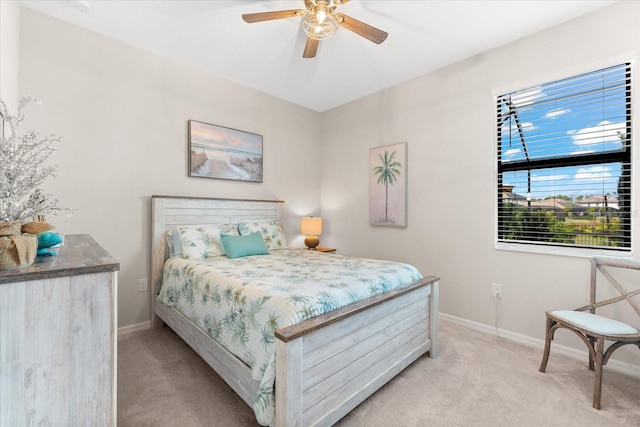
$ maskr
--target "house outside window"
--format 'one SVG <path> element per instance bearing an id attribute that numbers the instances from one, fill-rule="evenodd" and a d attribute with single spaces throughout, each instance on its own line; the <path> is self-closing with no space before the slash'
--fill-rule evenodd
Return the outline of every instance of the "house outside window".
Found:
<path id="1" fill-rule="evenodd" d="M 632 140 L 631 117 L 631 65 L 626 63 L 498 96 L 496 105 L 497 131 L 497 242 L 501 243 L 631 251 L 631 144 Z"/>

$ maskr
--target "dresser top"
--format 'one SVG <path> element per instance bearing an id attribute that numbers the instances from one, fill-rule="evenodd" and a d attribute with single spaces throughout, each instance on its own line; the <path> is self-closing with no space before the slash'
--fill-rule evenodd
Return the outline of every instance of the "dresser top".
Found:
<path id="1" fill-rule="evenodd" d="M 88 234 L 73 234 L 64 236 L 63 246 L 54 249 L 58 250 L 58 254 L 53 256 L 38 256 L 33 264 L 27 267 L 5 270 L 0 270 L 0 284 L 77 275 L 119 271 L 119 262 L 108 253 Z"/>

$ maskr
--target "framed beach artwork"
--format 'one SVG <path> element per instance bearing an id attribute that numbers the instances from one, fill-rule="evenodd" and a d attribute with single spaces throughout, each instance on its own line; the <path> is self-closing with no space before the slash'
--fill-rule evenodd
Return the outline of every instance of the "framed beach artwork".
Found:
<path id="1" fill-rule="evenodd" d="M 207 178 L 256 182 L 263 182 L 263 139 L 262 135 L 247 132 L 197 121 L 189 119 L 188 123 L 189 145 L 189 176 Z"/>
<path id="2" fill-rule="evenodd" d="M 370 182 L 369 213 L 370 225 L 383 226 L 406 227 L 407 223 L 407 142 L 379 147 L 371 148 L 369 156 L 369 178 Z"/>

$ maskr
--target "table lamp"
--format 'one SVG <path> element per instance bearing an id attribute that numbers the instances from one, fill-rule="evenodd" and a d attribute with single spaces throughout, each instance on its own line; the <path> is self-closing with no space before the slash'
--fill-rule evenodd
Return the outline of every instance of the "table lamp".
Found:
<path id="1" fill-rule="evenodd" d="M 314 250 L 319 244 L 319 239 L 317 236 L 322 234 L 322 218 L 314 217 L 302 217 L 301 222 L 301 233 L 307 236 L 304 241 L 305 244 L 309 250 Z"/>

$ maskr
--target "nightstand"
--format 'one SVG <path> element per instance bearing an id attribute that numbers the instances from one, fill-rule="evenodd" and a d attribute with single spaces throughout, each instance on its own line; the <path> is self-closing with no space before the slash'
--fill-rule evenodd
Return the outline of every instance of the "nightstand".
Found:
<path id="1" fill-rule="evenodd" d="M 319 246 L 315 248 L 316 253 L 317 252 L 330 253 L 336 253 L 337 249 L 335 248 L 323 247 L 319 247 Z"/>

